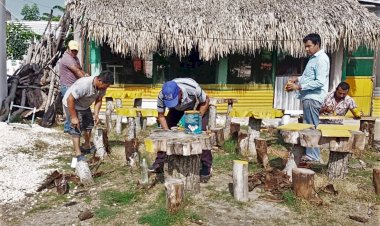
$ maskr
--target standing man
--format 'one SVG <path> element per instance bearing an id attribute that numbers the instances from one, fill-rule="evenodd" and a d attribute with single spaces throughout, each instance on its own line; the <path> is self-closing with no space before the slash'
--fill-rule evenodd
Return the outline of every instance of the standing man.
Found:
<path id="1" fill-rule="evenodd" d="M 97 76 L 78 79 L 67 91 L 63 99 L 64 111 L 70 115 L 71 126 L 69 132 L 72 136 L 74 153 L 78 161 L 87 161 L 80 149 L 80 138 L 83 131 L 85 132 L 84 138 L 85 138 L 84 146 L 90 146 L 91 132 L 95 121 L 95 126 L 99 121 L 99 113 L 102 103 L 102 99 L 105 94 L 106 90 L 113 82 L 113 74 L 109 71 L 103 71 Z M 90 107 L 95 101 L 94 112 L 94 119 Z"/>
<path id="2" fill-rule="evenodd" d="M 208 118 L 209 98 L 197 82 L 190 78 L 177 78 L 163 84 L 163 86 L 158 96 L 157 102 L 158 120 L 163 129 L 169 129 L 176 126 L 184 114 L 185 111 L 194 109 L 195 105 L 198 104 L 197 109 L 199 111 L 202 118 L 202 130 L 205 130 L 208 123 Z M 212 159 L 211 150 L 203 150 L 201 155 L 202 167 L 200 174 L 201 176 L 201 181 L 205 182 L 209 179 L 211 172 Z M 150 168 L 150 171 L 154 172 L 158 172 L 162 171 L 166 157 L 165 152 L 158 152 L 156 160 Z M 167 107 L 169 110 L 168 114 L 165 118 L 164 114 Z"/>
<path id="3" fill-rule="evenodd" d="M 64 97 L 66 92 L 73 84 L 76 80 L 83 77 L 88 76 L 83 70 L 80 64 L 80 62 L 77 56 L 79 48 L 78 42 L 71 40 L 68 44 L 68 48 L 60 60 L 59 71 L 61 90 L 61 96 Z M 69 134 L 70 128 L 70 115 L 66 115 L 66 119 L 64 125 L 64 132 Z"/>
<path id="4" fill-rule="evenodd" d="M 354 117 L 359 118 L 362 116 L 362 112 L 358 109 L 356 104 L 354 100 L 348 94 L 350 88 L 349 84 L 345 82 L 341 82 L 336 88 L 336 90 L 328 94 L 324 100 L 320 110 L 320 115 L 339 116 L 345 116 L 349 109 L 354 116 Z M 324 123 L 337 124 L 341 124 L 343 120 L 328 120 Z M 325 120 L 321 120 L 322 124 Z"/>
<path id="5" fill-rule="evenodd" d="M 321 39 L 319 35 L 315 33 L 307 35 L 303 40 L 303 41 L 307 55 L 310 56 L 309 60 L 302 75 L 298 78 L 292 79 L 289 80 L 285 90 L 292 91 L 296 90 L 299 91 L 299 97 L 302 103 L 303 109 L 303 123 L 313 124 L 316 128 L 319 123 L 319 114 L 321 106 L 328 91 L 330 62 L 327 55 L 321 47 Z M 320 161 L 320 152 L 319 148 L 306 148 L 306 154 L 303 159 L 306 161 Z"/>

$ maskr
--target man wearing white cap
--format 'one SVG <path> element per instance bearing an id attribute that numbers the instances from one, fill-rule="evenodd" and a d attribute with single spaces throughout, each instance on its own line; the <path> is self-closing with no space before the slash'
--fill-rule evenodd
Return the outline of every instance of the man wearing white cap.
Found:
<path id="1" fill-rule="evenodd" d="M 70 86 L 78 79 L 87 75 L 83 70 L 80 64 L 80 62 L 77 56 L 79 48 L 79 45 L 77 41 L 73 40 L 69 41 L 67 51 L 63 55 L 60 61 L 59 70 L 61 90 L 61 96 L 63 97 Z M 64 132 L 68 133 L 70 130 L 70 116 L 66 114 L 66 120 L 64 124 Z M 88 148 L 90 147 L 85 147 Z"/>

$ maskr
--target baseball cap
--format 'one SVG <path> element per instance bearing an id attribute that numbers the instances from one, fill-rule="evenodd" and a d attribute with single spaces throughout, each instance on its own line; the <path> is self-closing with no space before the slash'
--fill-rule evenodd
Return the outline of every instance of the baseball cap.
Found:
<path id="1" fill-rule="evenodd" d="M 79 45 L 77 41 L 73 40 L 71 40 L 70 42 L 69 40 L 68 46 L 70 50 L 77 50 L 78 52 L 79 48 Z"/>
<path id="2" fill-rule="evenodd" d="M 176 82 L 172 81 L 167 81 L 169 82 L 164 83 L 162 88 L 163 100 L 166 107 L 171 108 L 176 107 L 178 104 L 178 100 L 179 88 Z"/>

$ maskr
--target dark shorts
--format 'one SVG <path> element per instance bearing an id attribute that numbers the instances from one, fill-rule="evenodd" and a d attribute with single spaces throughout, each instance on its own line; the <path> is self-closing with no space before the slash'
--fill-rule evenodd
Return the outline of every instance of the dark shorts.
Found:
<path id="1" fill-rule="evenodd" d="M 70 125 L 70 129 L 69 133 L 74 137 L 81 137 L 81 135 L 82 131 L 87 130 L 92 130 L 92 129 L 94 126 L 94 121 L 92 113 L 90 108 L 89 108 L 85 110 L 76 110 L 77 116 L 80 124 L 80 128 L 81 129 L 75 128 Z M 64 107 L 66 112 L 68 112 L 68 111 L 67 107 Z"/>

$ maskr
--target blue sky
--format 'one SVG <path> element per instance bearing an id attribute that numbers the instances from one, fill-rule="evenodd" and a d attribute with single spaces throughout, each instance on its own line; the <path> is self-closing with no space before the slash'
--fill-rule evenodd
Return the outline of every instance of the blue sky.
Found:
<path id="1" fill-rule="evenodd" d="M 45 12 L 50 13 L 50 10 L 53 6 L 58 5 L 64 6 L 64 0 L 6 0 L 6 4 L 5 5 L 8 10 L 17 18 L 22 19 L 21 12 L 23 5 L 27 4 L 31 5 L 35 2 L 39 8 L 40 14 L 41 15 Z M 55 11 L 54 15 L 60 14 L 60 12 L 59 11 Z"/>

